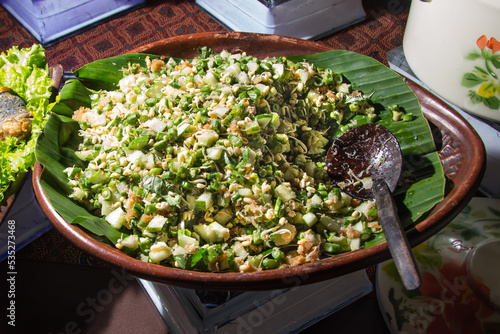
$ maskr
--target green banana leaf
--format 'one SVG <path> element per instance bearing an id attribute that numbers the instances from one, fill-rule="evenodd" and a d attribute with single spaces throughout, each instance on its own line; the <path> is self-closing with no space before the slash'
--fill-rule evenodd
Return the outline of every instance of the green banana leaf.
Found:
<path id="1" fill-rule="evenodd" d="M 371 58 L 348 51 L 336 50 L 312 55 L 287 57 L 293 61 L 306 60 L 322 68 L 329 68 L 344 75 L 355 88 L 366 94 L 372 94 L 372 100 L 380 110 L 378 123 L 387 127 L 396 137 L 400 144 L 404 159 L 404 171 L 411 173 L 416 181 L 410 185 L 398 187 L 394 196 L 401 222 L 406 227 L 411 226 L 420 220 L 443 198 L 446 180 L 427 120 L 424 118 L 417 98 L 401 77 L 385 66 Z M 66 183 L 66 175 L 62 172 L 66 167 L 82 165 L 82 161 L 77 158 L 74 152 L 81 139 L 77 136 L 78 124 L 66 116 L 72 116 L 72 111 L 82 106 L 88 106 L 89 101 L 88 97 L 93 90 L 114 89 L 123 75 L 121 69 L 132 63 L 145 64 L 146 57 L 157 58 L 157 55 L 133 54 L 103 59 L 87 65 L 74 72 L 79 80 L 71 80 L 62 89 L 59 103 L 53 108 L 53 112 L 45 127 L 43 135 L 39 138 L 36 150 L 37 160 L 45 167 L 40 182 L 55 209 L 70 223 L 77 224 L 92 232 L 93 236 L 102 240 L 107 239 L 114 243 L 121 235 L 101 219 L 92 215 L 69 198 L 70 190 Z M 412 114 L 414 119 L 409 122 L 393 122 L 392 112 L 387 109 L 391 105 L 397 105 L 408 114 Z M 366 123 L 366 119 L 360 115 L 350 119 L 351 127 Z M 383 241 L 385 237 L 381 236 L 364 245 L 367 247 Z"/>

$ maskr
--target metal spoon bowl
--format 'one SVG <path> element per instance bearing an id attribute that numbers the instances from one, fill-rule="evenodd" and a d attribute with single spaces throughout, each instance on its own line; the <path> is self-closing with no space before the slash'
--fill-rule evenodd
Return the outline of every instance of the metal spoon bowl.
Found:
<path id="1" fill-rule="evenodd" d="M 364 124 L 347 131 L 334 141 L 327 153 L 326 160 L 327 171 L 332 180 L 345 192 L 353 197 L 364 200 L 376 200 L 379 218 L 392 256 L 405 287 L 409 290 L 417 289 L 421 283 L 414 257 L 403 229 L 398 217 L 391 194 L 397 186 L 401 173 L 403 160 L 400 148 L 396 138 L 387 128 L 378 124 Z"/>

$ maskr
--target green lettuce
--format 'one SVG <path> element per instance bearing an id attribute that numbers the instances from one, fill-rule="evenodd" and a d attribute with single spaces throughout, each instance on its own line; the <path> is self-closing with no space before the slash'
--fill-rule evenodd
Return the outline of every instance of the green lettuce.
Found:
<path id="1" fill-rule="evenodd" d="M 39 44 L 35 44 L 29 48 L 21 49 L 15 46 L 0 55 L 0 87 L 7 88 L 22 98 L 33 115 L 32 134 L 28 140 L 21 141 L 10 137 L 0 142 L 0 204 L 17 190 L 12 184 L 20 185 L 19 181 L 35 163 L 34 149 L 36 141 L 43 128 L 50 107 L 51 87 L 53 83 L 50 77 L 44 49 Z"/>

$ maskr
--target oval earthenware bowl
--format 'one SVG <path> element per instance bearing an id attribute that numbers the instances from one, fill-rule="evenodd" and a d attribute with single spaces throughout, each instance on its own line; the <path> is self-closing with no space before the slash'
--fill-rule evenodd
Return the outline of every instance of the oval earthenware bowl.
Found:
<path id="1" fill-rule="evenodd" d="M 113 265 L 124 269 L 135 276 L 156 282 L 197 289 L 252 290 L 265 290 L 283 288 L 322 281 L 357 271 L 391 258 L 386 242 L 364 249 L 354 251 L 291 268 L 247 273 L 211 273 L 190 271 L 147 263 L 130 257 L 117 249 L 96 240 L 79 228 L 68 223 L 55 211 L 41 187 L 39 181 L 43 167 L 37 163 L 33 176 L 36 195 L 44 212 L 59 232 L 84 251 Z M 407 81 L 410 87 L 419 99 L 425 116 L 430 123 L 439 141 L 440 156 L 446 176 L 453 185 L 452 190 L 446 193 L 445 198 L 433 208 L 426 218 L 407 231 L 409 242 L 414 246 L 426 240 L 444 227 L 464 208 L 476 191 L 484 174 L 485 162 L 485 151 L 481 139 L 467 121 L 429 92 L 413 82 Z M 143 46 L 131 51 L 163 55 L 189 59 L 198 55 L 197 48 L 201 46 L 207 46 L 218 52 L 223 50 L 232 51 L 242 50 L 253 56 L 260 57 L 294 55 L 319 53 L 330 49 L 320 43 L 281 36 L 230 32 L 232 33 L 205 33 L 180 36 L 163 40 Z"/>

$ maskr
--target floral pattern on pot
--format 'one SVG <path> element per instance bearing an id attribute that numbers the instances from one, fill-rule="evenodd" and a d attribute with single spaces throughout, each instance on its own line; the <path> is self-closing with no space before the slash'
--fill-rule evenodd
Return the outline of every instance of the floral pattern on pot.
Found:
<path id="1" fill-rule="evenodd" d="M 477 39 L 476 44 L 479 50 L 475 50 L 466 56 L 467 60 L 475 61 L 477 60 L 482 61 L 482 66 L 476 65 L 472 71 L 464 74 L 461 84 L 468 88 L 474 88 L 469 91 L 469 96 L 473 104 L 483 103 L 486 107 L 495 110 L 500 110 L 500 100 L 497 95 L 500 95 L 500 83 L 499 79 L 500 59 L 500 42 L 493 37 L 488 38 L 485 34 Z"/>
<path id="2" fill-rule="evenodd" d="M 422 334 L 433 334 L 500 333 L 500 311 L 492 308 L 482 300 L 469 283 L 467 261 L 470 252 L 486 241 L 496 240 L 500 239 L 500 199 L 475 197 L 461 213 L 442 230 L 426 241 L 412 249 L 420 271 L 422 283 L 419 289 L 411 291 L 405 289 L 393 261 L 389 260 L 379 264 L 377 271 L 377 295 L 382 312 L 391 333 Z M 490 293 L 489 288 L 482 284 L 478 287 L 485 295 Z"/>

